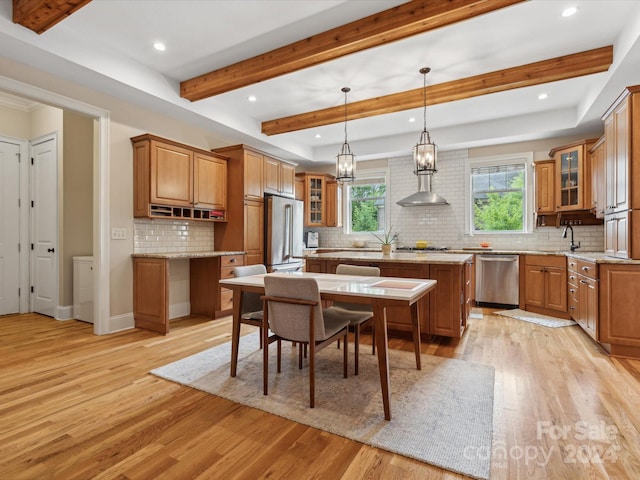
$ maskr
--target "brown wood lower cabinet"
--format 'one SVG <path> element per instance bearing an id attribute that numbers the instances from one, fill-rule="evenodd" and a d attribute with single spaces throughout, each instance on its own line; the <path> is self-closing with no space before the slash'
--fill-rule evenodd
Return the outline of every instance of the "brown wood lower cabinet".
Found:
<path id="1" fill-rule="evenodd" d="M 429 335 L 439 335 L 457 338 L 461 337 L 465 329 L 471 304 L 471 285 L 472 263 L 464 264 L 438 264 L 416 263 L 374 262 L 376 266 L 380 268 L 381 276 L 409 278 L 428 278 L 437 280 L 436 288 L 418 303 L 418 311 L 421 335 L 425 338 Z M 388 308 L 386 314 L 389 331 L 393 334 L 404 336 L 410 336 L 412 331 L 410 317 L 406 309 L 398 308 Z M 335 273 L 337 265 L 341 263 L 370 266 L 372 262 L 326 260 L 306 258 L 306 271 L 325 273 Z"/>
<path id="2" fill-rule="evenodd" d="M 605 349 L 613 355 L 618 356 L 640 358 L 640 268 L 636 265 L 620 265 L 603 263 L 599 265 L 600 292 L 599 325 L 599 340 Z"/>
<path id="3" fill-rule="evenodd" d="M 597 265 L 593 262 L 589 262 L 572 258 L 567 259 L 568 267 L 568 279 L 569 311 L 571 318 L 577 322 L 583 330 L 589 334 L 595 341 L 599 340 L 598 327 L 598 294 L 599 296 Z"/>
<path id="4" fill-rule="evenodd" d="M 229 313 L 232 309 L 233 305 L 232 291 L 219 285 L 219 281 L 224 279 L 233 278 L 233 271 L 235 267 L 244 265 L 244 255 L 224 255 L 215 257 L 199 258 L 191 258 L 190 263 L 190 294 L 191 312 L 195 314 L 210 316 L 215 318 Z"/>
<path id="5" fill-rule="evenodd" d="M 520 308 L 524 310 L 564 318 L 569 318 L 567 311 L 567 280 L 566 257 L 562 255 L 523 255 L 521 262 L 520 295 Z"/>
<path id="6" fill-rule="evenodd" d="M 169 273 L 168 260 L 153 258 L 133 258 L 133 303 L 135 323 L 136 327 L 154 331 L 165 334 L 169 331 L 168 319 L 169 301 L 168 289 L 169 283 Z"/>
<path id="7" fill-rule="evenodd" d="M 134 319 L 136 327 L 167 334 L 170 330 L 169 319 L 169 264 L 171 257 L 161 255 L 157 257 L 133 257 L 133 279 Z M 232 309 L 233 302 L 232 291 L 220 287 L 219 280 L 232 277 L 234 268 L 245 263 L 244 254 L 223 254 L 209 257 L 194 257 L 189 259 L 190 291 L 190 313 L 196 315 L 201 315 L 213 318 L 229 314 Z"/>

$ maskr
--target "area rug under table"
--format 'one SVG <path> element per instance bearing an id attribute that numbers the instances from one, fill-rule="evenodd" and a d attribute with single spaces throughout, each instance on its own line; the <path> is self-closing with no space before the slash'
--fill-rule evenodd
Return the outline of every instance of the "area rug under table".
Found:
<path id="1" fill-rule="evenodd" d="M 308 365 L 299 371 L 296 350 L 284 343 L 282 373 L 276 373 L 275 344 L 270 347 L 269 395 L 264 397 L 262 389 L 262 351 L 258 349 L 258 335 L 252 334 L 241 338 L 237 377 L 230 378 L 230 343 L 226 343 L 151 371 L 154 375 L 176 382 L 307 425 L 475 478 L 489 479 L 493 425 L 494 367 L 459 360 L 422 355 L 422 371 L 416 371 L 414 353 L 389 349 L 392 421 L 385 421 L 384 416 L 376 355 L 360 353 L 359 376 L 353 376 L 353 345 L 349 344 L 349 376 L 346 380 L 342 374 L 342 351 L 331 345 L 318 354 L 316 365 L 316 407 L 309 409 Z"/>
<path id="2" fill-rule="evenodd" d="M 562 319 L 517 309 L 511 309 L 513 310 L 496 311 L 495 314 L 504 316 L 548 327 L 555 328 L 577 325 L 577 323 L 572 320 Z"/>

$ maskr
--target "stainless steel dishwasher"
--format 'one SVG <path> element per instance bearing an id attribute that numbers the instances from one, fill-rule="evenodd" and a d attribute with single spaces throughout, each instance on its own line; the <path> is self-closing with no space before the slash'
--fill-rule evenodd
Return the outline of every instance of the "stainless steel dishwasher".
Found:
<path id="1" fill-rule="evenodd" d="M 519 255 L 492 254 L 476 255 L 476 303 L 486 303 L 510 305 L 519 305 Z"/>

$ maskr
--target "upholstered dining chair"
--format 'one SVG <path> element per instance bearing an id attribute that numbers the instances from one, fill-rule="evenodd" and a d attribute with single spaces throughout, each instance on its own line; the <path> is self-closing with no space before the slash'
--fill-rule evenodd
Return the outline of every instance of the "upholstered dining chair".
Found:
<path id="1" fill-rule="evenodd" d="M 343 370 L 344 378 L 348 377 L 348 361 L 347 342 L 349 319 L 341 317 L 337 312 L 323 312 L 318 284 L 314 278 L 302 278 L 294 276 L 267 275 L 264 279 L 265 289 L 264 303 L 265 321 L 277 342 L 277 372 L 281 374 L 281 340 L 293 341 L 303 345 L 308 345 L 309 369 L 310 409 L 315 407 L 315 371 L 316 353 L 339 339 L 343 339 L 345 346 L 343 354 Z M 263 371 L 264 395 L 268 395 L 268 353 L 270 341 L 264 342 L 264 358 Z M 301 366 L 301 349 L 299 349 L 299 366 Z"/>
<path id="2" fill-rule="evenodd" d="M 263 305 L 260 293 L 248 292 L 243 292 L 241 317 L 240 318 L 240 323 L 256 326 L 262 330 L 264 324 L 263 315 Z M 262 264 L 254 264 L 256 265 L 240 266 L 234 268 L 234 277 L 239 277 L 263 274 L 267 274 L 266 267 Z M 260 331 L 260 346 L 262 349 L 262 331 Z"/>
<path id="3" fill-rule="evenodd" d="M 355 349 L 354 370 L 355 375 L 358 375 L 359 363 L 359 354 L 360 332 L 361 326 L 373 318 L 372 305 L 342 302 L 334 302 L 328 310 L 334 313 L 350 320 L 350 324 L 349 328 L 354 332 Z M 336 274 L 370 276 L 380 276 L 380 268 L 371 266 L 360 266 L 343 264 L 339 264 L 336 269 Z M 372 332 L 372 354 L 375 354 L 375 330 L 374 323 L 370 321 Z"/>

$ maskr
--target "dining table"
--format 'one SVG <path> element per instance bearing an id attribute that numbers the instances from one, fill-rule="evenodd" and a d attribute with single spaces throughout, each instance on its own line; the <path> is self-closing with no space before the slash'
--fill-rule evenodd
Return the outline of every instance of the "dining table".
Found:
<path id="1" fill-rule="evenodd" d="M 417 303 L 435 288 L 437 281 L 430 279 L 366 276 L 304 272 L 278 272 L 225 279 L 220 281 L 221 286 L 233 290 L 233 312 L 232 345 L 230 376 L 235 378 L 237 370 L 243 292 L 256 292 L 264 295 L 264 276 L 269 275 L 278 275 L 295 276 L 317 279 L 321 300 L 367 304 L 372 306 L 375 335 L 375 342 L 380 378 L 384 415 L 386 420 L 391 420 L 390 376 L 389 372 L 388 337 L 385 311 L 387 307 L 401 307 L 409 309 L 411 317 L 413 339 L 417 369 L 421 370 L 420 349 L 420 332 Z"/>

